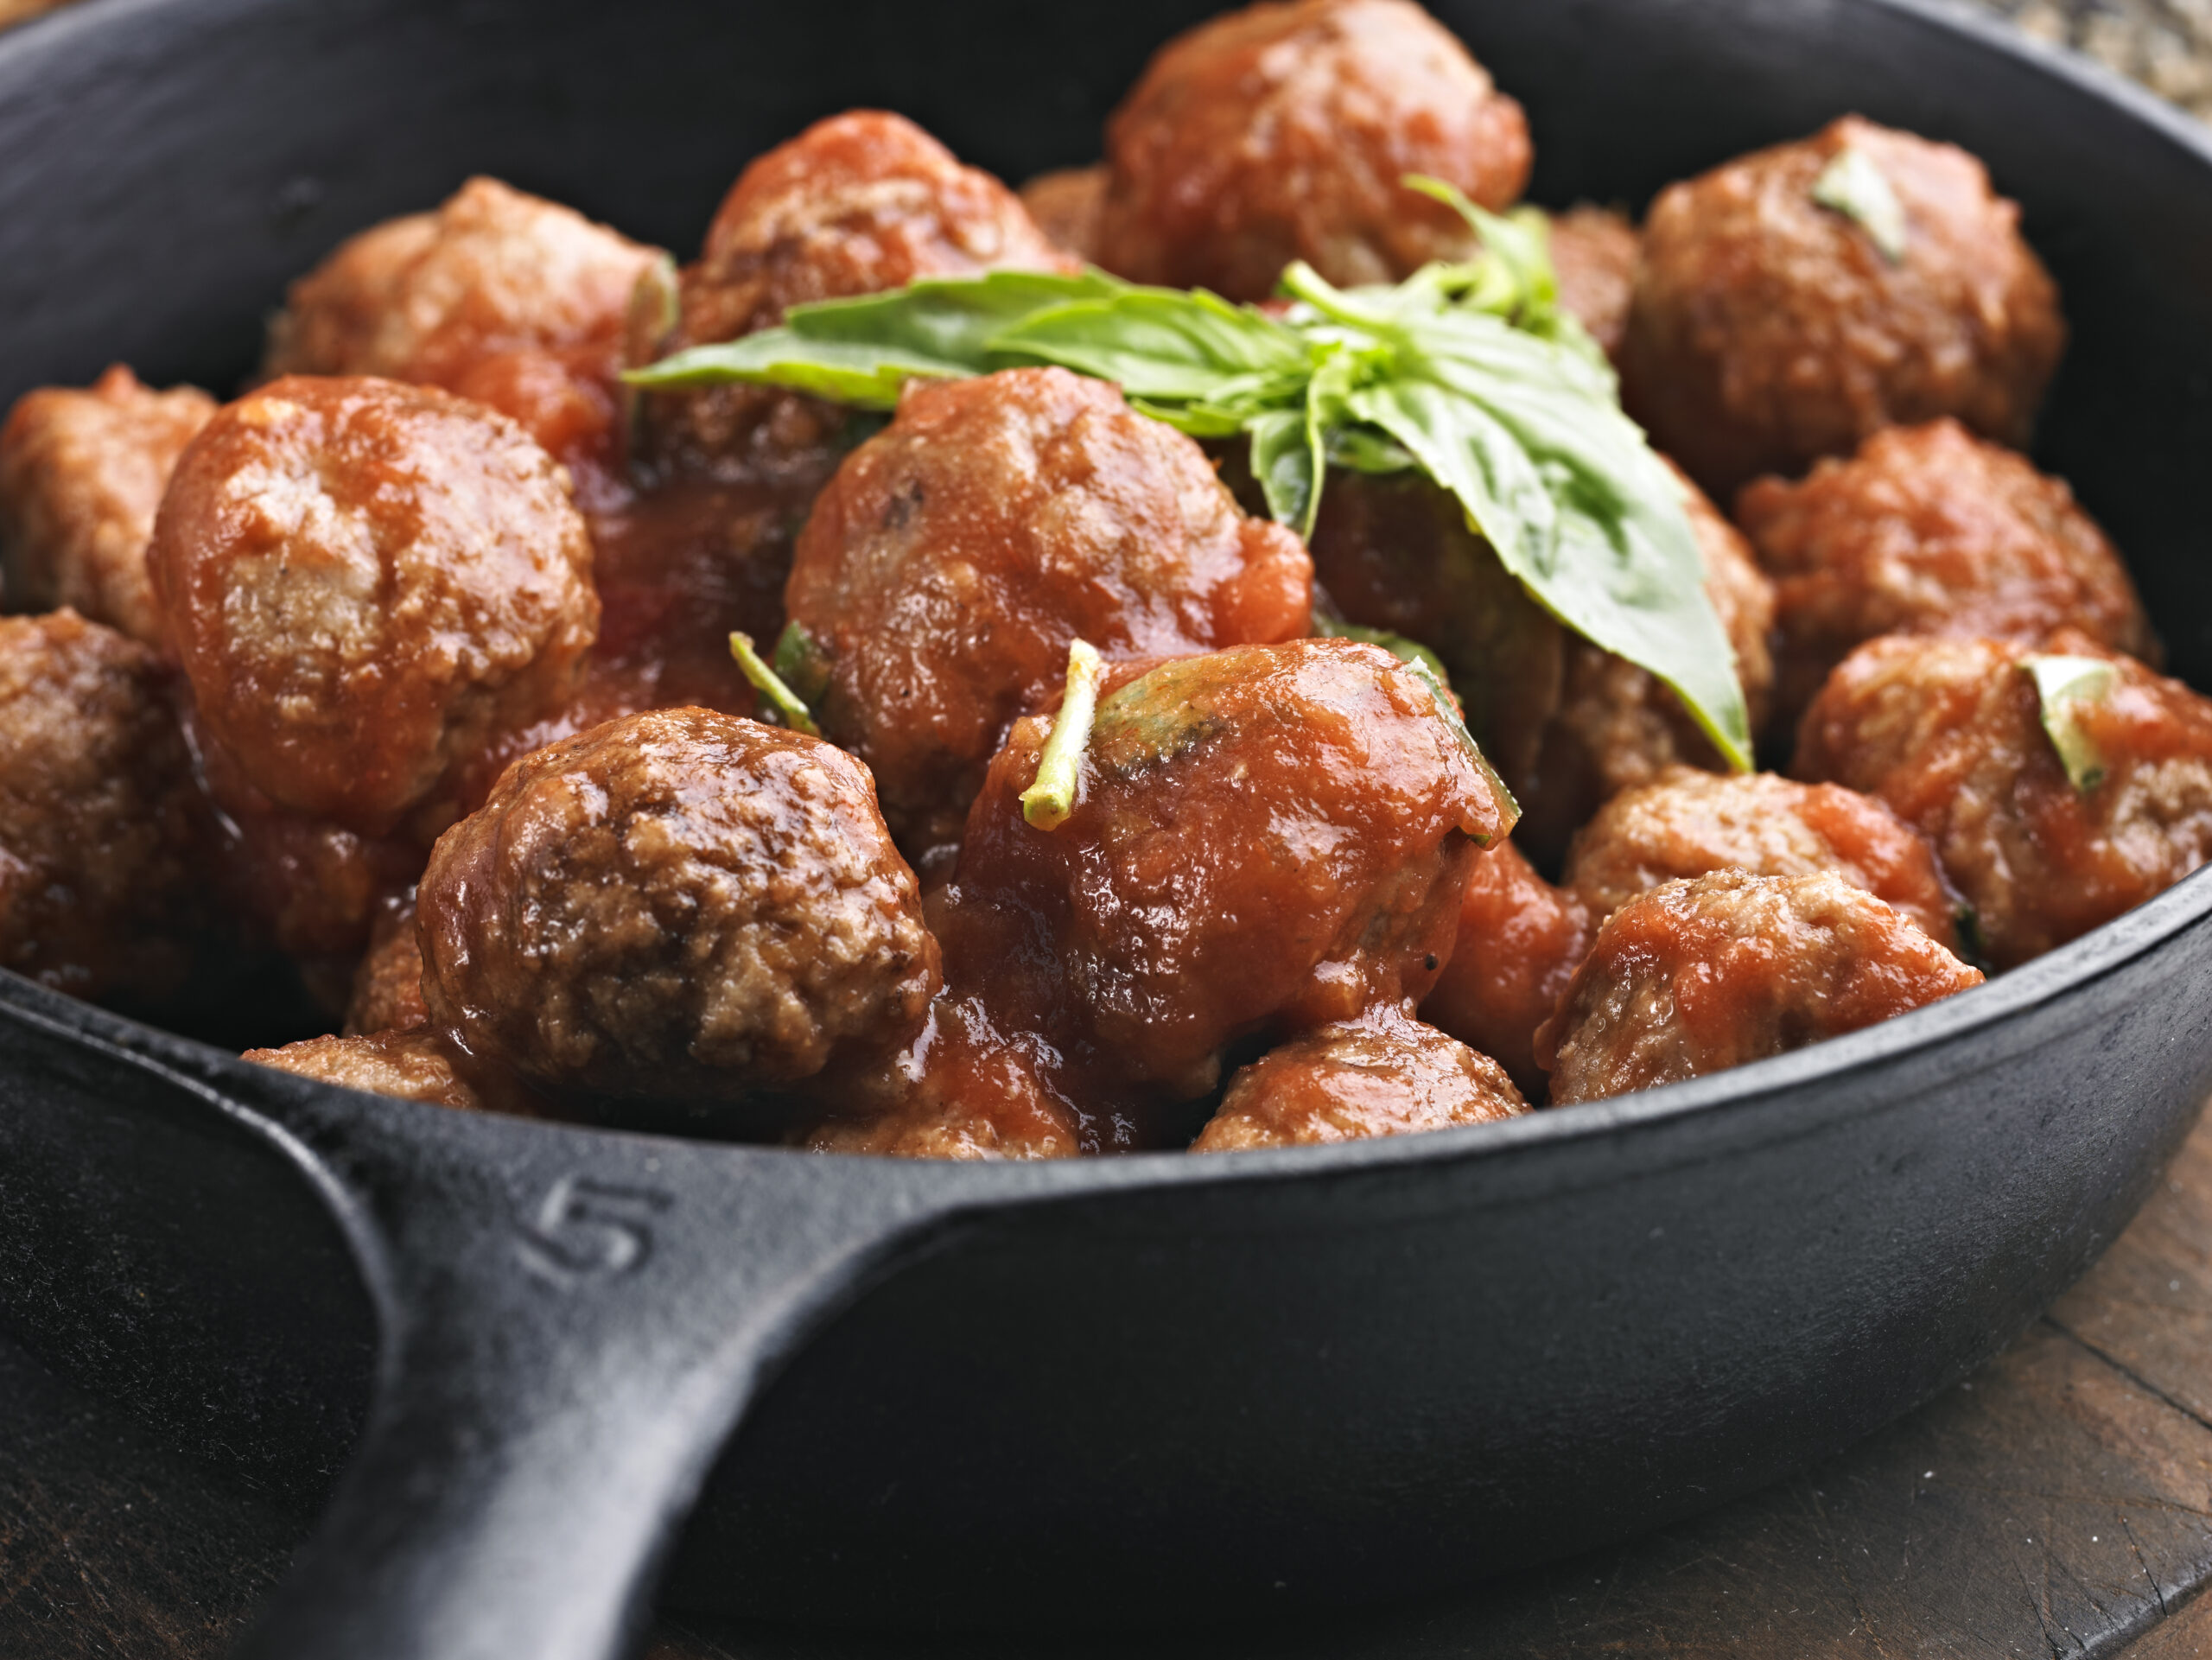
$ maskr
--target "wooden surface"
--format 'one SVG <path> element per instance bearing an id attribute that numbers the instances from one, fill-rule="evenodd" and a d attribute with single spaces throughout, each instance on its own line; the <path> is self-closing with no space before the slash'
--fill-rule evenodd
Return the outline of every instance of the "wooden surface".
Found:
<path id="1" fill-rule="evenodd" d="M 725 1627 L 670 1617 L 655 1631 L 651 1660 L 1090 1660 L 1139 1653 L 1167 1660 L 1441 1660 L 1441 1657 L 1679 1657 L 2127 1656 L 2133 1660 L 2212 1659 L 2212 1600 L 2189 1601 L 2212 1574 L 2212 1121 L 2207 1121 L 2139 1219 L 2075 1290 L 1972 1380 L 1834 1463 L 1684 1527 L 1435 1606 L 1297 1630 L 1178 1640 L 925 1644 Z M 170 1453 L 124 1412 L 66 1389 L 21 1352 L 0 1344 L 0 1655 L 13 1660 L 218 1656 L 265 1594 L 311 1519 L 302 1511 Z"/>

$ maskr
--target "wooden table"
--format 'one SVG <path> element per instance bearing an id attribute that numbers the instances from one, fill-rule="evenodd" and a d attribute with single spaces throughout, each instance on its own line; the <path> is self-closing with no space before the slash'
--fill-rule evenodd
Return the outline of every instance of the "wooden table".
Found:
<path id="1" fill-rule="evenodd" d="M 1831 1464 L 1683 1527 L 1433 1607 L 1237 1641 L 937 1644 L 836 1638 L 664 1619 L 650 1649 L 653 1660 L 1090 1660 L 1140 1652 L 1165 1660 L 1441 1660 L 1441 1657 L 1696 1657 L 2129 1656 L 2131 1660 L 2212 1657 L 2212 1600 L 2190 1600 L 2212 1576 L 2212 1119 L 2207 1119 L 2145 1212 L 2079 1287 L 1972 1380 Z M 0 1655 L 14 1660 L 219 1656 L 268 1591 L 312 1518 L 169 1451 L 122 1410 L 71 1391 L 19 1350 L 0 1343 Z"/>

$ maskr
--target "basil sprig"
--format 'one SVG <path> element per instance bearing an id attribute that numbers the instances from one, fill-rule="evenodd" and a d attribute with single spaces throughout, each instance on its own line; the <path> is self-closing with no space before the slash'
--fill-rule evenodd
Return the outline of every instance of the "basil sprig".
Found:
<path id="1" fill-rule="evenodd" d="M 1281 277 L 1289 308 L 1280 317 L 1205 293 L 1130 285 L 1096 270 L 1075 277 L 1010 271 L 925 280 L 889 293 L 793 308 L 781 327 L 685 351 L 625 377 L 643 389 L 671 390 L 742 382 L 785 386 L 863 408 L 890 409 L 908 378 L 966 377 L 1014 366 L 1055 365 L 1117 383 L 1134 407 L 1198 438 L 1248 437 L 1253 470 L 1274 517 L 1310 535 L 1329 466 L 1373 474 L 1418 469 L 1457 497 L 1471 524 L 1537 601 L 1573 632 L 1646 669 L 1670 687 L 1732 766 L 1751 767 L 1749 723 L 1729 642 L 1705 592 L 1703 567 L 1677 481 L 1620 409 L 1612 372 L 1590 340 L 1559 307 L 1541 216 L 1491 216 L 1435 181 L 1408 181 L 1461 211 L 1484 245 L 1475 260 L 1427 265 L 1396 286 L 1338 289 L 1300 261 Z"/>

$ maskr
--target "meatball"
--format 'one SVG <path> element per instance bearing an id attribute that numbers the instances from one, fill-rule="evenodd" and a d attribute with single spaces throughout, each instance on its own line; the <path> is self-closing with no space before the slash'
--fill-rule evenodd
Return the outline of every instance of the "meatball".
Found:
<path id="1" fill-rule="evenodd" d="M 481 176 L 472 178 L 435 212 L 388 221 L 350 239 L 289 290 L 287 308 L 271 322 L 266 374 L 371 375 L 457 388 L 457 378 L 488 354 L 620 342 L 634 288 L 660 255 L 569 209 Z"/>
<path id="2" fill-rule="evenodd" d="M 187 969 L 181 931 L 188 920 L 195 824 L 188 755 L 167 703 L 163 673 L 149 651 L 124 635 L 64 609 L 44 616 L 0 619 L 0 965 L 79 997 L 159 996 L 175 988 Z"/>
<path id="3" fill-rule="evenodd" d="M 1430 1026 L 1400 1016 L 1382 1015 L 1363 1022 L 1322 1027 L 1278 1047 L 1236 1074 L 1220 1106 L 1189 1150 L 1205 1153 L 1334 1142 L 1491 1122 L 1526 1113 L 1529 1106 L 1499 1064 Z"/>
<path id="4" fill-rule="evenodd" d="M 0 432 L 0 554 L 9 603 L 21 611 L 67 607 L 150 646 L 161 644 L 145 562 L 156 515 L 178 456 L 217 407 L 207 394 L 187 385 L 160 392 L 142 385 L 127 367 L 112 366 L 88 391 L 42 387 L 20 398 Z"/>
<path id="5" fill-rule="evenodd" d="M 818 499 L 798 542 L 785 603 L 825 660 L 817 713 L 823 731 L 869 763 L 893 829 L 916 854 L 953 840 L 1008 722 L 1061 685 L 1071 639 L 1087 639 L 1111 661 L 1178 655 L 1303 636 L 1310 626 L 1311 560 L 1295 534 L 1269 521 L 1243 516 L 1192 440 L 1130 410 L 1114 386 L 1049 367 L 908 386 L 892 425 L 851 454 Z"/>
<path id="6" fill-rule="evenodd" d="M 413 892 L 391 897 L 378 908 L 372 924 L 367 950 L 356 970 L 345 1016 L 344 1034 L 351 1038 L 426 1025 L 430 1016 L 422 992 L 423 958 L 416 931 L 416 906 Z"/>
<path id="7" fill-rule="evenodd" d="M 1846 117 L 1808 140 L 1759 151 L 1662 192 L 1650 209 L 1620 360 L 1627 408 L 1709 491 L 1725 497 L 1758 473 L 1796 473 L 1822 455 L 1847 454 L 1877 428 L 1953 416 L 1994 440 L 2022 447 L 2067 336 L 2052 280 L 2018 233 L 2017 205 L 1993 194 L 1982 164 L 1961 150 Z M 1815 199 L 1833 169 L 1853 169 L 1901 209 L 1904 245 L 1893 260 L 1863 222 Z"/>
<path id="8" fill-rule="evenodd" d="M 2125 565 L 2062 480 L 2042 474 L 2017 454 L 1974 436 L 1949 418 L 1918 426 L 1889 428 L 1868 436 L 1852 460 L 1823 460 L 1802 483 L 1766 477 L 1747 487 L 1738 499 L 1738 519 L 1776 587 L 1778 716 L 1794 722 L 1836 664 L 1859 645 L 1885 633 L 1946 634 L 2039 641 L 2061 626 L 2078 628 L 2107 646 L 2156 662 L 2158 648 Z"/>
<path id="9" fill-rule="evenodd" d="M 1103 249 L 1098 227 L 1109 175 L 1104 165 L 1059 169 L 1033 177 L 1021 186 L 1018 195 L 1039 231 L 1057 247 L 1082 260 L 1096 263 Z"/>
<path id="10" fill-rule="evenodd" d="M 149 563 L 167 634 L 183 663 L 208 740 L 226 749 L 244 777 L 276 805 L 373 836 L 404 828 L 426 841 L 465 810 L 454 782 L 473 756 L 502 732 L 527 724 L 568 697 L 599 623 L 588 537 L 556 464 L 507 418 L 441 391 L 376 379 L 290 378 L 275 381 L 220 410 L 184 454 L 157 522 Z"/>
<path id="11" fill-rule="evenodd" d="M 995 1030 L 986 1012 L 974 1000 L 945 998 L 934 1004 L 921 1032 L 903 1049 L 861 1074 L 815 1094 L 830 1097 L 830 1110 L 803 1127 L 794 1140 L 810 1151 L 964 1160 L 1029 1160 L 1062 1158 L 1107 1150 L 1096 1138 L 1084 1143 L 1083 1120 L 1046 1080 L 1036 1040 L 1011 1040 Z"/>
<path id="12" fill-rule="evenodd" d="M 1600 922 L 1632 898 L 1665 882 L 1731 869 L 1778 878 L 1829 872 L 1885 900 L 1946 948 L 1957 952 L 1960 900 L 1950 889 L 1928 843 L 1880 801 L 1835 785 L 1807 785 L 1769 773 L 1721 777 L 1688 767 L 1672 766 L 1651 784 L 1615 796 L 1574 838 L 1562 878 Z"/>
<path id="13" fill-rule="evenodd" d="M 614 720 L 524 758 L 505 773 L 484 808 L 440 838 L 418 889 L 423 994 L 435 1022 L 463 1047 L 560 1094 L 682 1103 L 740 1113 L 752 1095 L 809 1079 L 830 1063 L 894 1048 L 915 1030 L 939 983 L 938 949 L 922 922 L 914 877 L 889 843 L 865 768 L 827 742 L 703 709 L 682 708 Z"/>
<path id="14" fill-rule="evenodd" d="M 1026 822 L 1018 797 L 1034 782 L 1054 716 L 1020 720 L 995 759 L 971 814 L 957 872 L 932 906 L 955 991 L 979 997 L 1001 1030 L 1042 1034 L 1067 1067 L 1052 1084 L 1090 1112 L 1193 1100 L 1216 1087 L 1224 1047 L 1245 1036 L 1284 1036 L 1426 995 L 1451 949 L 1471 860 L 1510 826 L 1510 805 L 1428 682 L 1380 648 L 1344 640 L 1310 639 L 1122 669 L 1109 677 L 1080 767 L 1080 792 L 1068 818 L 1049 832 Z"/>
<path id="15" fill-rule="evenodd" d="M 1583 204 L 1550 219 L 1550 248 L 1562 308 L 1575 318 L 1610 358 L 1618 356 L 1626 322 L 1642 241 L 1634 226 L 1623 213 Z"/>
<path id="16" fill-rule="evenodd" d="M 2037 684 L 2023 666 L 2033 648 L 2016 642 L 1894 636 L 1870 642 L 1839 665 L 1804 716 L 1793 770 L 1804 779 L 1832 780 L 1878 797 L 1931 842 L 1948 875 L 1972 907 L 1984 955 L 1998 968 L 2012 967 L 2107 921 L 2175 883 L 2212 855 L 2212 701 L 2081 636 L 2061 631 L 2050 650 L 2110 662 L 2113 679 L 2100 697 L 2068 705 L 2102 773 L 2076 788 L 2044 725 Z"/>
<path id="17" fill-rule="evenodd" d="M 1533 1096 L 1543 1088 L 1543 1073 L 1535 1062 L 1534 1037 L 1586 954 L 1592 931 L 1589 911 L 1573 891 L 1554 887 L 1537 874 L 1512 843 L 1505 841 L 1475 860 L 1462 897 L 1455 944 L 1436 985 L 1420 1006 L 1421 1018 L 1502 1064 L 1520 1090 Z"/>
<path id="18" fill-rule="evenodd" d="M 1870 1026 L 1982 983 L 1980 972 L 1963 964 L 1891 906 L 1833 873 L 1771 878 L 1732 870 L 1664 884 L 1627 902 L 1605 923 L 1554 1014 L 1537 1034 L 1537 1058 L 1549 1072 L 1554 1105 L 1596 1099 L 1720 1071 Z"/>
<path id="19" fill-rule="evenodd" d="M 1675 761 L 1719 770 L 1725 763 L 1674 693 L 1648 671 L 1577 637 L 1566 641 L 1560 705 L 1543 730 L 1536 762 L 1526 775 L 1506 774 L 1525 812 L 1519 838 L 1548 867 L 1560 855 L 1571 834 L 1605 801 L 1620 791 L 1649 781 Z M 1685 504 L 1704 567 L 1706 592 L 1728 639 L 1754 733 L 1766 720 L 1774 669 L 1766 642 L 1773 615 L 1772 587 L 1754 562 L 1743 538 L 1704 496 L 1690 486 Z"/>
<path id="20" fill-rule="evenodd" d="M 733 339 L 777 324 L 795 304 L 889 290 L 924 277 L 1007 269 L 1073 271 L 1078 263 L 1052 245 L 1012 192 L 989 175 L 964 166 L 928 134 L 898 115 L 862 110 L 828 118 L 752 162 L 725 199 L 709 229 L 701 258 L 682 272 L 674 328 L 654 349 L 670 351 Z M 744 478 L 815 467 L 847 419 L 842 410 L 770 389 L 734 386 L 652 396 L 647 401 L 654 448 L 668 462 Z"/>
<path id="21" fill-rule="evenodd" d="M 1288 263 L 1301 258 L 1338 285 L 1392 282 L 1434 258 L 1464 258 L 1472 245 L 1465 222 L 1452 210 L 1402 186 L 1408 173 L 1443 178 L 1483 206 L 1501 209 L 1519 197 L 1532 156 L 1525 116 L 1448 31 L 1410 0 L 1297 0 L 1252 5 L 1202 24 L 1162 47 L 1106 127 L 1109 171 L 1098 241 L 1113 269 L 1135 281 L 1209 288 L 1235 301 L 1268 297 Z"/>
<path id="22" fill-rule="evenodd" d="M 462 1074 L 450 1045 L 435 1031 L 419 1027 L 382 1032 L 368 1036 L 321 1037 L 274 1048 L 249 1050 L 241 1057 L 245 1060 L 346 1088 L 462 1110 L 493 1110 L 536 1116 L 527 1093 L 512 1085 L 483 1087 Z"/>

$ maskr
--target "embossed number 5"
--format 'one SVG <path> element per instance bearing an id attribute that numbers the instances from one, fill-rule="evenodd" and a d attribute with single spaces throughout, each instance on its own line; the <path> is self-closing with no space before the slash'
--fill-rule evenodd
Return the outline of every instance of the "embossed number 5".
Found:
<path id="1" fill-rule="evenodd" d="M 671 1196 L 652 1189 L 625 1186 L 566 1174 L 550 1184 L 534 1214 L 523 1221 L 518 1232 L 518 1250 L 525 1265 L 564 1288 L 591 1280 L 613 1278 L 638 1269 L 649 1256 L 653 1241 L 647 1218 L 668 1208 Z"/>

